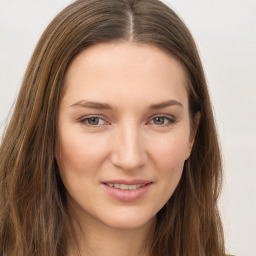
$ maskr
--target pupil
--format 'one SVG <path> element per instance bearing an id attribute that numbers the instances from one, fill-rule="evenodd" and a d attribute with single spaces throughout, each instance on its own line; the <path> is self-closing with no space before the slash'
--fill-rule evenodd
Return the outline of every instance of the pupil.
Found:
<path id="1" fill-rule="evenodd" d="M 99 118 L 95 117 L 91 117 L 88 121 L 89 124 L 93 125 L 97 125 L 99 122 Z"/>
<path id="2" fill-rule="evenodd" d="M 155 120 L 155 124 L 164 124 L 164 117 L 156 117 Z"/>

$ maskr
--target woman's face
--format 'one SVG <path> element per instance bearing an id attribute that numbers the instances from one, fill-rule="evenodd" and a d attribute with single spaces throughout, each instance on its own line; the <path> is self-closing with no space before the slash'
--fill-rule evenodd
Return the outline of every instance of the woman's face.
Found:
<path id="1" fill-rule="evenodd" d="M 87 49 L 82 52 L 74 59 L 67 72 L 65 79 L 65 92 L 60 104 L 58 124 L 58 140 L 56 150 L 56 155 L 62 180 L 68 194 L 68 202 L 72 212 L 82 220 L 114 228 L 123 228 L 128 229 L 137 228 L 151 222 L 156 214 L 166 203 L 173 193 L 178 184 L 182 174 L 184 161 L 189 157 L 195 133 L 191 131 L 185 73 L 177 60 L 163 51 L 153 46 L 143 44 L 123 43 L 115 44 L 100 44 Z"/>

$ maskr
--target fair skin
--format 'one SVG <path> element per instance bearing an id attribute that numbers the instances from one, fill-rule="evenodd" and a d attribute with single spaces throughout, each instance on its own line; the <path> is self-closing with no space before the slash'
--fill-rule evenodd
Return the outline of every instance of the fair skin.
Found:
<path id="1" fill-rule="evenodd" d="M 128 43 L 98 44 L 83 51 L 72 61 L 65 78 L 65 91 L 59 107 L 58 130 L 58 141 L 56 149 L 56 155 L 63 183 L 68 193 L 68 205 L 71 215 L 79 250 L 82 256 L 139 255 L 147 255 L 147 241 L 150 241 L 155 226 L 156 214 L 166 203 L 173 193 L 181 178 L 184 162 L 190 155 L 193 144 L 196 129 L 191 129 L 185 73 L 178 61 L 170 55 L 156 47 L 144 44 L 136 44 Z M 75 249 L 71 243 L 68 246 L 70 256 L 74 255 Z"/>

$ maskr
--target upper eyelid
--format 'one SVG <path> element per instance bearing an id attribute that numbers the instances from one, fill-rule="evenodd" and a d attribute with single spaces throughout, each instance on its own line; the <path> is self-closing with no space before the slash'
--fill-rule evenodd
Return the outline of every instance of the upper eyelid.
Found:
<path id="1" fill-rule="evenodd" d="M 86 115 L 78 119 L 79 121 L 88 119 L 94 117 L 101 119 L 102 119 L 107 122 L 107 118 L 105 116 L 99 115 L 93 114 L 95 115 Z"/>
<path id="2" fill-rule="evenodd" d="M 159 127 L 163 127 L 161 128 L 168 127 L 174 125 L 177 121 L 176 117 L 172 116 L 174 115 L 166 114 L 157 114 L 155 115 L 150 117 L 149 121 L 146 123 L 152 125 Z M 166 124 L 159 124 L 159 125 L 152 123 L 154 118 L 156 118 L 159 117 L 166 118 L 168 120 Z"/>
<path id="3" fill-rule="evenodd" d="M 149 119 L 152 119 L 158 117 L 163 117 L 171 119 L 176 120 L 175 116 L 168 114 L 156 114 L 149 117 Z"/>
<path id="4" fill-rule="evenodd" d="M 97 114 L 89 114 L 91 115 L 87 115 L 82 117 L 77 120 L 80 121 L 84 121 L 89 118 L 95 117 L 99 118 L 103 120 L 107 123 L 111 123 L 108 119 L 107 117 Z M 168 119 L 171 119 L 172 121 L 176 121 L 176 119 L 173 115 L 160 113 L 158 114 L 151 115 L 151 116 L 147 118 L 150 122 L 153 118 L 160 117 L 164 117 Z"/>
<path id="5" fill-rule="evenodd" d="M 103 115 L 99 114 L 88 114 L 90 115 L 85 115 L 82 117 L 78 119 L 84 119 L 82 118 L 86 119 L 84 118 L 96 117 L 104 119 L 104 118 L 109 119 Z M 158 113 L 159 114 L 154 114 L 148 117 L 150 118 L 159 117 L 157 116 L 164 117 L 170 117 L 174 118 L 174 116 L 170 114 Z"/>
<path id="6" fill-rule="evenodd" d="M 159 117 L 157 116 L 164 117 L 173 117 L 173 115 L 167 114 L 163 114 L 159 113 L 159 114 L 152 115 L 152 117 Z"/>
<path id="7" fill-rule="evenodd" d="M 103 118 L 99 116 L 93 115 L 89 115 L 91 116 L 85 116 L 79 119 L 78 118 L 78 122 L 85 126 L 93 128 L 99 128 L 109 124 L 110 123 Z M 87 120 L 93 117 L 94 117 L 95 117 L 100 119 L 104 121 L 104 123 L 103 124 L 99 124 L 93 125 L 89 124 Z"/>

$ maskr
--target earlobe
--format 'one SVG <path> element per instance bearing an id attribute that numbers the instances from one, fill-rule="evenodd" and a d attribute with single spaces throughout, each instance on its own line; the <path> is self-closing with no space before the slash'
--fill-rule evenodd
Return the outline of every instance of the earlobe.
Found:
<path id="1" fill-rule="evenodd" d="M 186 159 L 184 160 L 187 160 L 190 156 L 194 143 L 197 132 L 199 126 L 201 115 L 202 114 L 198 111 L 195 115 L 193 119 L 193 121 L 191 129 L 189 141 L 187 150 L 186 155 Z"/>

